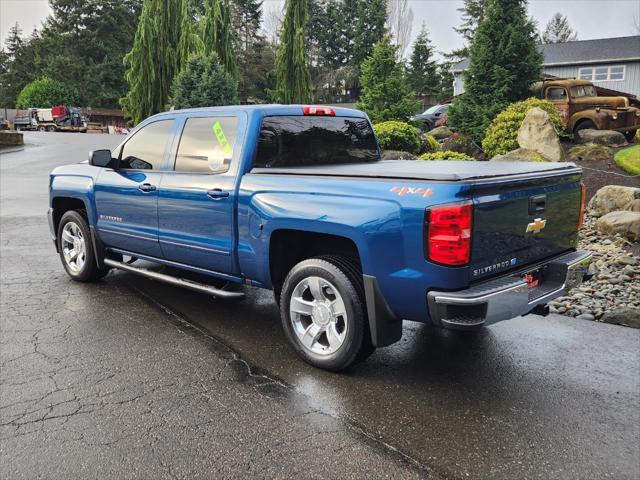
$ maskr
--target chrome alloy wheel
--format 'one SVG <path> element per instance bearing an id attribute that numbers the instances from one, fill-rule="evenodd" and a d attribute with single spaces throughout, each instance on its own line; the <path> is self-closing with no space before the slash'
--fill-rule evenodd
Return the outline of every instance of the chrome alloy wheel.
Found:
<path id="1" fill-rule="evenodd" d="M 315 276 L 305 278 L 298 283 L 292 292 L 290 304 L 290 319 L 295 333 L 305 349 L 315 354 L 322 355 L 329 355 L 335 353 L 342 345 L 345 340 L 347 332 L 347 316 L 344 302 L 337 288 L 325 279 Z"/>
<path id="2" fill-rule="evenodd" d="M 61 237 L 61 246 L 65 262 L 70 271 L 74 273 L 77 273 L 81 271 L 86 261 L 86 241 L 80 228 L 76 223 L 71 221 L 64 225 Z"/>

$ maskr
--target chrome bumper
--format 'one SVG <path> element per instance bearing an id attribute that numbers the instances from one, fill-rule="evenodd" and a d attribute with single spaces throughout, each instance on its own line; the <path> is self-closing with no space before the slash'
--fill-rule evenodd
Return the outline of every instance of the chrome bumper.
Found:
<path id="1" fill-rule="evenodd" d="M 427 294 L 428 307 L 432 322 L 436 325 L 448 328 L 461 329 L 472 329 L 529 313 L 538 306 L 544 305 L 552 299 L 563 295 L 590 277 L 589 268 L 592 257 L 591 253 L 584 251 L 575 251 L 555 258 L 525 270 L 478 284 L 464 290 L 451 292 L 431 291 Z M 542 282 L 534 288 L 529 289 L 526 281 L 522 278 L 525 273 L 542 268 Z"/>

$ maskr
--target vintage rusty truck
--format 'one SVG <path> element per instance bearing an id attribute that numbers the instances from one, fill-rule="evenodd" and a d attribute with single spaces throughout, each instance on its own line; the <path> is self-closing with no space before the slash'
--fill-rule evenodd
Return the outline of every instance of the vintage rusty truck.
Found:
<path id="1" fill-rule="evenodd" d="M 575 79 L 548 79 L 534 86 L 540 96 L 554 103 L 568 132 L 575 134 L 580 130 L 586 129 L 613 130 L 622 132 L 630 141 L 640 127 L 640 109 L 634 106 L 630 106 L 630 98 L 623 96 L 599 96 L 597 89 L 591 81 Z"/>

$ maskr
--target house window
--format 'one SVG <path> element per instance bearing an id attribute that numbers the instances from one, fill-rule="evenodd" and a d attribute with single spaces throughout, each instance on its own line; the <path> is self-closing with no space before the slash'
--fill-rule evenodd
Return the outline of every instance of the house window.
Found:
<path id="1" fill-rule="evenodd" d="M 579 68 L 579 79 L 580 79 L 598 82 L 609 81 L 620 81 L 624 80 L 625 70 L 625 65 L 619 65 L 617 66 L 585 67 Z"/>

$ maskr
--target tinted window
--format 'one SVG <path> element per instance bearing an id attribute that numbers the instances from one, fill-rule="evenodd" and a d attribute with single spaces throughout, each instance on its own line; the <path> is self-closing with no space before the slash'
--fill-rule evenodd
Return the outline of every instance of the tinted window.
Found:
<path id="1" fill-rule="evenodd" d="M 151 123 L 136 132 L 133 137 L 126 142 L 121 153 L 120 168 L 129 169 L 160 169 L 163 165 L 163 159 L 167 143 L 174 125 L 174 119 L 169 120 L 162 120 Z"/>
<path id="2" fill-rule="evenodd" d="M 228 171 L 233 154 L 233 148 L 237 133 L 238 121 L 237 117 L 207 117 L 203 118 L 189 118 L 185 125 L 180 142 L 175 162 L 175 171 L 210 173 L 222 173 Z"/>
<path id="3" fill-rule="evenodd" d="M 356 163 L 376 161 L 380 159 L 379 153 L 374 133 L 368 121 L 361 118 L 325 116 L 272 116 L 264 118 L 260 133 L 256 159 L 253 165 L 257 167 L 328 165 L 333 164 Z"/>

